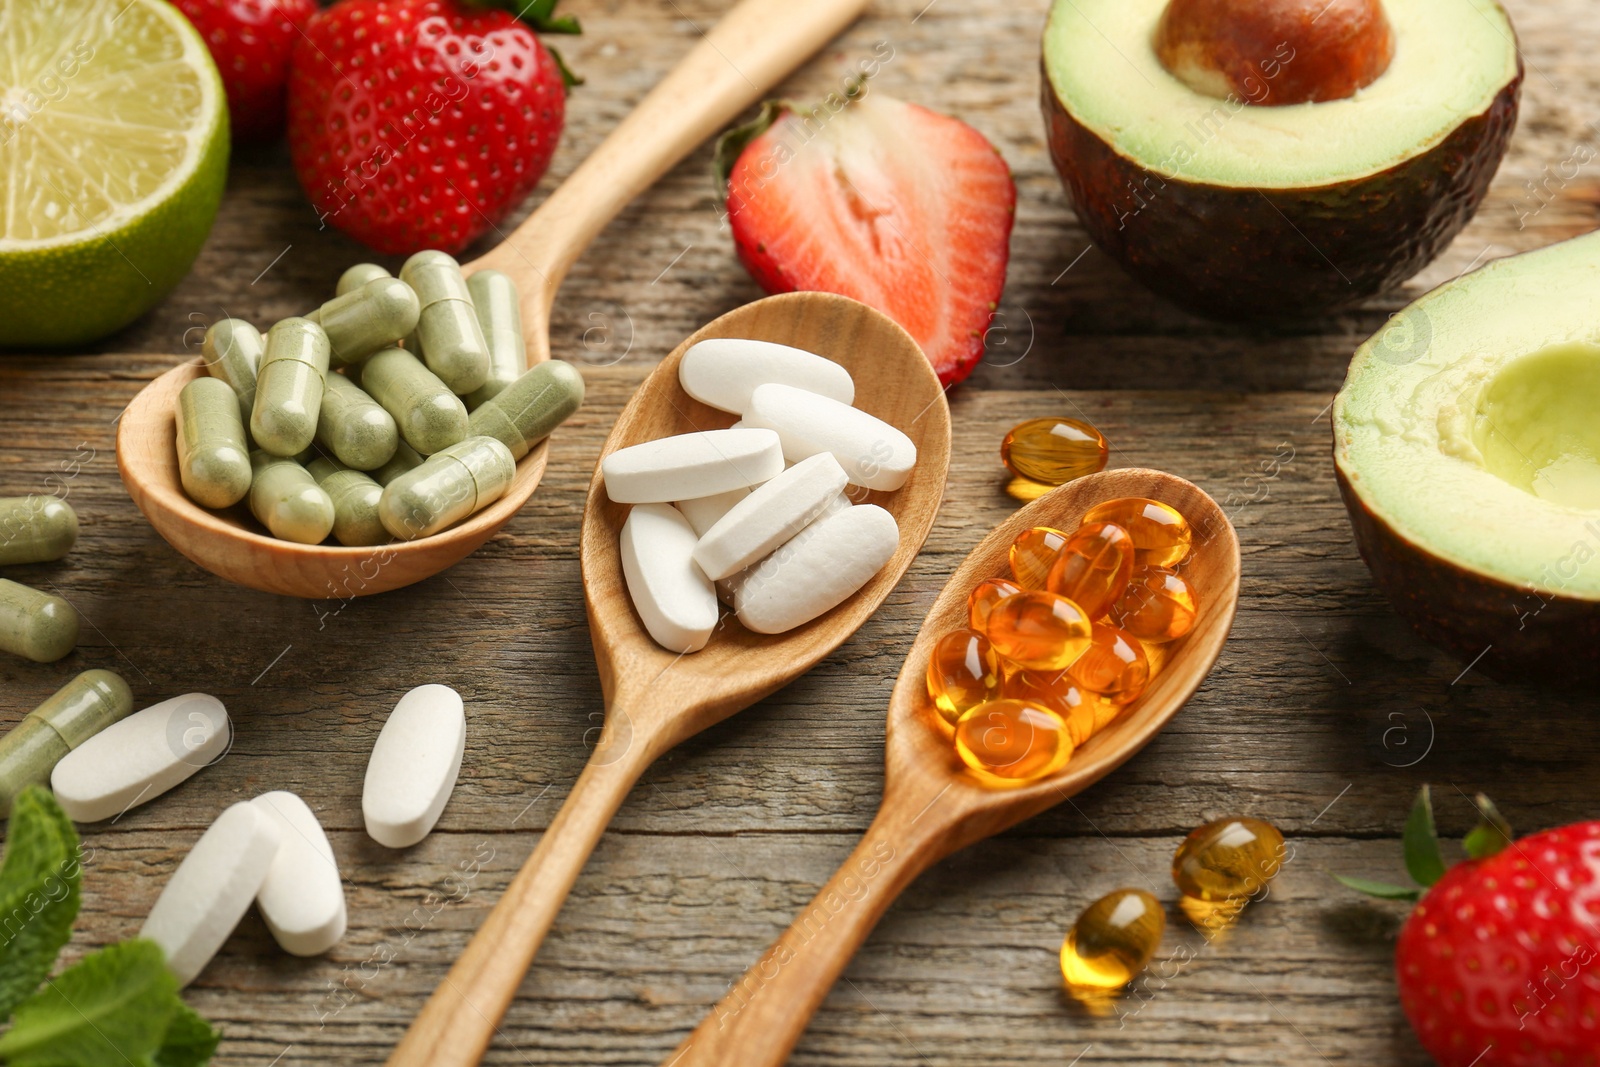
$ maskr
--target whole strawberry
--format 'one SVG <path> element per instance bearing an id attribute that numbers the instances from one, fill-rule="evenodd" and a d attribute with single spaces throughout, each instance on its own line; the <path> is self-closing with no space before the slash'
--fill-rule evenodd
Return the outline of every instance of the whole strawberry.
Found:
<path id="1" fill-rule="evenodd" d="M 228 103 L 231 133 L 235 141 L 265 141 L 277 137 L 283 130 L 290 54 L 303 26 L 317 10 L 316 0 L 171 0 L 201 34 L 221 75 Z"/>
<path id="2" fill-rule="evenodd" d="M 324 220 L 380 252 L 402 256 L 429 247 L 456 253 L 502 219 L 532 191 L 548 167 L 563 128 L 566 85 L 563 67 L 526 24 L 504 10 L 470 8 L 457 0 L 344 0 L 314 16 L 292 54 L 289 94 L 289 137 L 292 162 L 302 186 Z M 573 20 L 547 20 L 553 2 L 533 3 L 551 30 L 577 32 Z"/>
<path id="3" fill-rule="evenodd" d="M 1402 1007 L 1425 1048 L 1441 1067 L 1596 1067 L 1600 1062 L 1600 821 L 1580 823 L 1512 841 L 1509 827 L 1486 798 L 1477 798 L 1483 820 L 1464 842 L 1469 858 L 1447 871 L 1439 851 L 1428 790 L 1425 786 L 1406 826 L 1406 866 L 1425 891 L 1341 877 L 1345 884 L 1382 897 L 1421 899 L 1401 930 L 1396 951 L 1396 973 Z"/>

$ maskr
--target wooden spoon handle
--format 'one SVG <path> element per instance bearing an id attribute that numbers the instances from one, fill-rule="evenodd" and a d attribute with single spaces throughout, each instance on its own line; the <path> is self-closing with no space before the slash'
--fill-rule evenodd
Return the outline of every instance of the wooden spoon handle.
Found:
<path id="1" fill-rule="evenodd" d="M 471 1067 L 479 1062 L 538 949 L 594 847 L 634 783 L 653 758 L 654 748 L 633 736 L 618 742 L 608 721 L 607 733 L 547 831 L 471 942 L 423 1008 L 388 1060 L 389 1067 Z"/>
<path id="2" fill-rule="evenodd" d="M 842 971 L 894 899 L 929 865 L 949 851 L 946 827 L 931 825 L 919 827 L 903 805 L 885 805 L 853 853 L 776 943 L 753 965 L 698 1027 L 664 1063 L 668 1067 L 780 1067 Z"/>
<path id="3" fill-rule="evenodd" d="M 533 311 L 535 321 L 545 321 L 556 290 L 572 263 L 620 210 L 703 141 L 718 131 L 862 15 L 869 0 L 743 0 L 703 37 L 686 58 L 677 65 L 530 218 L 474 266 L 491 266 L 513 276 L 524 296 L 525 317 Z"/>

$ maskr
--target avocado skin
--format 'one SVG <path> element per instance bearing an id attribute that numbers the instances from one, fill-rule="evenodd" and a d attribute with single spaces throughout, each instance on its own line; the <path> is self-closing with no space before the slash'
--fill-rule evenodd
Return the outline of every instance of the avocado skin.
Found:
<path id="1" fill-rule="evenodd" d="M 1600 677 L 1600 660 L 1592 652 L 1600 641 L 1600 602 L 1534 591 L 1468 570 L 1437 557 L 1405 537 L 1369 509 L 1351 485 L 1342 466 L 1336 460 L 1335 469 L 1340 492 L 1351 520 L 1359 553 L 1394 610 L 1420 637 L 1498 682 L 1585 683 Z"/>
<path id="2" fill-rule="evenodd" d="M 1331 185 L 1267 191 L 1193 183 L 1158 176 L 1123 156 L 1066 112 L 1044 67 L 1042 100 L 1052 158 L 1089 237 L 1138 281 L 1180 307 L 1204 317 L 1237 322 L 1294 321 L 1346 308 L 1400 284 L 1434 259 L 1464 227 L 1478 208 L 1500 163 L 1516 123 L 1523 70 L 1519 52 L 1518 69 L 1486 111 L 1465 121 L 1436 147 L 1370 177 Z"/>

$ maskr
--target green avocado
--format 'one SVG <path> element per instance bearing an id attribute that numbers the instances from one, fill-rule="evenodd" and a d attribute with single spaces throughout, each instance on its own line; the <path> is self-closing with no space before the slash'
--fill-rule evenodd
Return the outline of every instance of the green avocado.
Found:
<path id="1" fill-rule="evenodd" d="M 1425 638 L 1497 677 L 1592 678 L 1600 667 L 1591 651 L 1600 639 L 1600 377 L 1600 232 L 1498 261 L 1441 286 L 1405 309 L 1357 351 L 1333 408 L 1334 453 L 1338 480 L 1364 560 L 1397 611 Z"/>
<path id="2" fill-rule="evenodd" d="M 1395 41 L 1394 58 L 1377 80 L 1345 99 L 1271 107 L 1271 85 L 1297 55 L 1287 42 L 1257 63 L 1259 93 L 1203 96 L 1166 70 L 1153 43 L 1167 0 L 1055 0 L 1043 38 L 1043 107 L 1053 160 L 1090 237 L 1139 281 L 1174 303 L 1206 317 L 1240 321 L 1292 320 L 1351 306 L 1410 277 L 1445 248 L 1476 211 L 1507 147 L 1516 119 L 1523 71 L 1511 22 L 1496 0 L 1384 0 Z"/>

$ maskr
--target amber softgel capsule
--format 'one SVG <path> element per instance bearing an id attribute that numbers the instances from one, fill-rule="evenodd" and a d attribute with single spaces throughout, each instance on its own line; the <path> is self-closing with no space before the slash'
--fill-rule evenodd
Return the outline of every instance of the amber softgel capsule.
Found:
<path id="1" fill-rule="evenodd" d="M 1159 946 L 1165 929 L 1165 916 L 1159 901 L 1150 893 L 1135 889 L 1122 889 L 1104 896 L 1087 907 L 1077 919 L 1062 945 L 1060 960 L 1063 978 L 1067 985 L 1078 989 L 1110 991 L 1122 988 L 1144 970 Z"/>
<path id="2" fill-rule="evenodd" d="M 1091 424 L 1070 418 L 1038 418 L 1015 425 L 1003 438 L 1000 450 L 1003 464 L 1016 476 L 1047 486 L 1057 486 L 1105 468 L 1109 450 L 1105 438 Z"/>

